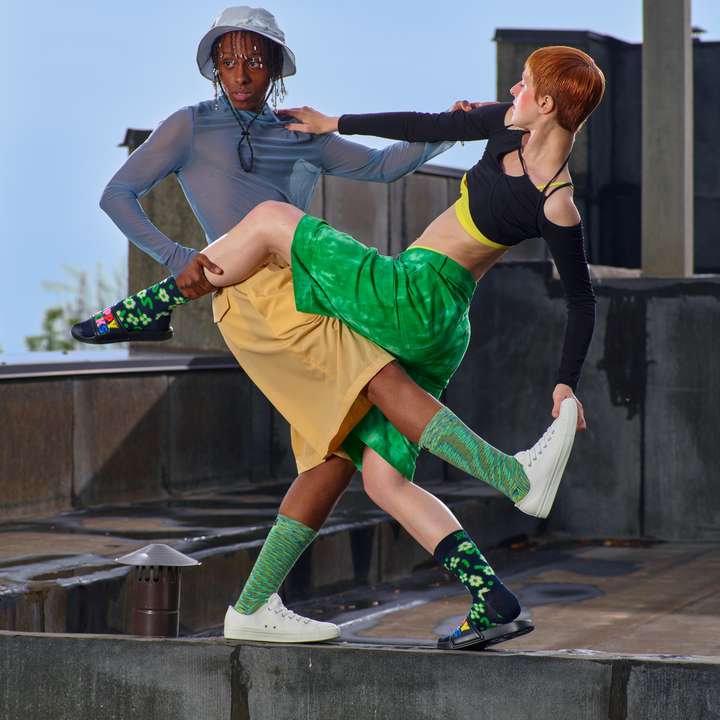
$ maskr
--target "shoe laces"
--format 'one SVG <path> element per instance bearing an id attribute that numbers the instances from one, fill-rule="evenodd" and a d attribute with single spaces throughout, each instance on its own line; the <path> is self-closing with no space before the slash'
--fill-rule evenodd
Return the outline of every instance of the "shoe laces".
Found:
<path id="1" fill-rule="evenodd" d="M 306 624 L 310 623 L 310 619 L 298 615 L 284 606 L 279 606 L 281 607 L 271 608 L 271 611 L 276 614 L 278 614 L 284 619 L 285 619 Z"/>
<path id="2" fill-rule="evenodd" d="M 540 439 L 528 450 L 529 462 L 530 466 L 542 456 L 543 452 L 548 446 L 555 432 L 555 424 L 553 423 L 546 431 Z"/>

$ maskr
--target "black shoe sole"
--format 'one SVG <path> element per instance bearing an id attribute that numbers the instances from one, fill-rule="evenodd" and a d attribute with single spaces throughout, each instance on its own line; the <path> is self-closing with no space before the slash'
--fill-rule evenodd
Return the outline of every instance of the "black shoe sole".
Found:
<path id="1" fill-rule="evenodd" d="M 82 343 L 100 345 L 123 342 L 156 342 L 170 340 L 173 336 L 173 332 L 172 327 L 164 331 L 150 331 L 146 330 L 134 331 L 112 330 L 102 335 L 96 335 L 89 337 L 82 334 L 77 326 L 73 326 L 71 333 L 73 338 Z"/>
<path id="2" fill-rule="evenodd" d="M 450 636 L 439 639 L 437 645 L 438 649 L 447 650 L 482 650 L 493 645 L 501 643 L 529 633 L 534 630 L 533 622 L 526 620 L 516 620 L 510 623 L 499 625 L 482 632 L 472 630 L 457 638 Z"/>

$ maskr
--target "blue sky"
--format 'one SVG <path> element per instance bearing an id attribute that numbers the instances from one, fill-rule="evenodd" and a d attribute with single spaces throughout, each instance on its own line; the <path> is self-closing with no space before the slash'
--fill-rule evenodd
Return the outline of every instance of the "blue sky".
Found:
<path id="1" fill-rule="evenodd" d="M 0 345 L 6 353 L 24 351 L 24 336 L 38 333 L 44 309 L 59 299 L 43 289 L 43 282 L 64 279 L 64 264 L 94 274 L 100 261 L 106 272 L 124 262 L 128 242 L 97 206 L 104 185 L 126 158 L 126 150 L 117 147 L 128 127 L 151 128 L 176 109 L 211 96 L 211 85 L 198 74 L 194 59 L 198 41 L 224 5 L 185 0 L 64 1 L 35 0 L 31 5 L 17 0 L 0 0 L 0 87 L 6 110 L 0 114 L 0 203 L 3 250 L 11 262 L 0 289 Z M 457 99 L 495 99 L 495 28 L 555 28 L 590 30 L 637 43 L 642 33 L 642 0 L 581 3 L 576 0 L 441 3 L 423 0 L 363 1 L 352 11 L 337 1 L 303 3 L 275 0 L 264 5 L 277 17 L 298 60 L 299 74 L 288 81 L 287 105 L 308 104 L 330 113 L 410 109 L 438 112 Z M 695 0 L 692 21 L 710 31 L 704 39 L 720 39 L 720 3 L 716 0 Z M 453 149 L 438 160 L 447 166 L 468 167 L 477 160 L 478 149 L 471 144 Z"/>

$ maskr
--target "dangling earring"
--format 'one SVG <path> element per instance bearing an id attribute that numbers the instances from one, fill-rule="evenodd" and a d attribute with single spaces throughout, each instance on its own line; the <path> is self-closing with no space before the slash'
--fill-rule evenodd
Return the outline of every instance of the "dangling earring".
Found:
<path id="1" fill-rule="evenodd" d="M 216 112 L 219 110 L 218 93 L 218 85 L 217 70 L 214 70 L 213 88 L 214 90 L 214 100 L 213 108 Z"/>

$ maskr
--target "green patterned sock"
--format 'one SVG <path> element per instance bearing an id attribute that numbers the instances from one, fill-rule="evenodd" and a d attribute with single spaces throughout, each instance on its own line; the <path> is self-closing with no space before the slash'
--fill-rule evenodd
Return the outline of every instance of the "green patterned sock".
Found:
<path id="1" fill-rule="evenodd" d="M 152 329 L 160 325 L 168 326 L 171 311 L 176 307 L 190 301 L 181 294 L 174 277 L 171 276 L 120 301 L 110 308 L 112 312 L 126 330 L 133 331 Z"/>
<path id="2" fill-rule="evenodd" d="M 456 467 L 491 485 L 515 502 L 520 501 L 530 491 L 530 484 L 521 464 L 514 457 L 504 454 L 482 439 L 469 428 L 448 408 L 444 407 L 430 420 L 423 432 L 418 445 Z"/>
<path id="3" fill-rule="evenodd" d="M 472 595 L 472 603 L 467 618 L 476 628 L 483 629 L 510 622 L 516 619 L 520 613 L 521 609 L 517 599 L 513 593 L 504 586 L 470 536 L 462 529 L 449 534 L 438 544 L 434 552 L 435 560 L 449 572 L 457 577 Z M 456 632 L 460 632 L 465 628 L 461 625 Z"/>
<path id="4" fill-rule="evenodd" d="M 237 611 L 244 614 L 251 614 L 264 604 L 272 594 L 276 592 L 287 575 L 304 551 L 317 536 L 317 532 L 300 522 L 279 514 L 276 522 L 268 535 L 242 591 L 235 605 Z"/>

